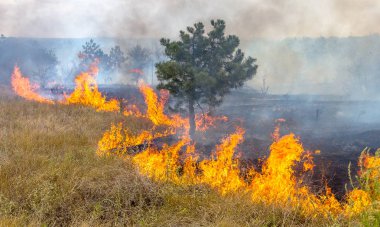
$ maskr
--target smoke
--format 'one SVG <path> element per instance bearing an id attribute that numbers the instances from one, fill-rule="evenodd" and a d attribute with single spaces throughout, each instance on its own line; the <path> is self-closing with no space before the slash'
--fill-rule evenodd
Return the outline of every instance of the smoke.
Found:
<path id="1" fill-rule="evenodd" d="M 212 1 L 190 0 L 147 0 L 143 1 L 131 0 L 118 0 L 102 1 L 80 0 L 2 0 L 0 6 L 1 18 L 0 22 L 1 32 L 9 36 L 48 37 L 92 37 L 96 36 L 107 37 L 149 38 L 170 37 L 177 37 L 178 31 L 197 21 L 207 21 L 213 18 L 221 18 L 227 21 L 228 31 L 237 35 L 243 39 L 251 39 L 256 37 L 280 39 L 287 37 L 302 36 L 358 36 L 376 33 L 380 33 L 380 27 L 376 24 L 380 17 L 380 2 L 375 0 L 365 0 L 361 1 L 349 0 L 323 0 L 319 1 L 303 0 L 284 1 L 268 0 L 242 0 L 238 2 L 231 0 L 216 0 Z"/>
<path id="2" fill-rule="evenodd" d="M 111 37 L 119 40 L 114 44 L 121 44 L 125 51 L 132 44 L 124 40 L 133 39 L 157 40 L 162 37 L 178 38 L 178 31 L 198 21 L 203 21 L 207 26 L 210 19 L 221 18 L 225 20 L 227 25 L 227 33 L 241 37 L 243 50 L 249 55 L 258 59 L 259 70 L 256 78 L 248 83 L 258 89 L 265 77 L 271 93 L 294 94 L 304 93 L 319 94 L 336 94 L 343 95 L 352 91 L 364 93 L 368 90 L 374 90 L 367 75 L 374 75 L 377 70 L 376 64 L 377 55 L 372 55 L 373 43 L 366 40 L 357 43 L 351 36 L 364 36 L 375 33 L 380 33 L 380 27 L 376 24 L 379 19 L 380 2 L 375 0 L 323 0 L 319 1 L 303 0 L 282 1 L 270 0 L 216 0 L 212 1 L 192 0 L 113 0 L 105 1 L 83 0 L 2 0 L 0 4 L 0 32 L 7 36 L 76 38 L 81 37 Z M 66 50 L 78 49 L 82 43 L 78 43 L 74 49 L 62 44 L 62 48 L 56 49 L 61 62 L 74 58 L 76 54 Z M 326 43 L 317 43 L 320 36 L 339 36 L 342 40 L 330 40 Z M 313 40 L 289 39 L 289 37 L 306 37 L 313 37 Z M 153 44 L 148 44 L 147 48 L 152 48 Z M 346 41 L 351 42 L 347 46 Z"/>
<path id="3" fill-rule="evenodd" d="M 270 41 L 266 40 L 256 41 L 252 41 L 246 49 L 248 54 L 258 58 L 259 69 L 256 78 L 248 83 L 258 89 L 262 85 L 262 81 L 265 77 L 266 85 L 270 86 L 270 92 L 277 94 L 313 94 L 338 95 L 358 99 L 380 99 L 380 93 L 375 85 L 380 82 L 378 75 L 380 68 L 378 61 L 380 57 L 380 36 L 375 35 L 371 36 L 338 38 L 290 38 L 280 41 Z"/>

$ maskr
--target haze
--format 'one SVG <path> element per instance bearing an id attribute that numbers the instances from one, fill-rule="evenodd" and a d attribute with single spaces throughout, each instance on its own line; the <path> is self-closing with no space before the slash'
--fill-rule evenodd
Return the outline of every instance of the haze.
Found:
<path id="1" fill-rule="evenodd" d="M 380 27 L 376 24 L 380 19 L 380 1 L 372 0 L 322 0 L 318 1 L 306 0 L 281 1 L 269 0 L 214 0 L 210 1 L 192 0 L 147 0 L 143 1 L 121 0 L 96 1 L 92 0 L 1 0 L 0 7 L 0 32 L 7 36 L 76 38 L 81 37 L 116 37 L 139 38 L 176 37 L 179 30 L 197 21 L 206 21 L 212 18 L 223 18 L 227 22 L 228 31 L 237 35 L 243 39 L 262 38 L 278 39 L 303 36 L 313 37 L 324 36 L 336 36 L 340 37 L 353 36 L 361 36 L 380 33 Z"/>

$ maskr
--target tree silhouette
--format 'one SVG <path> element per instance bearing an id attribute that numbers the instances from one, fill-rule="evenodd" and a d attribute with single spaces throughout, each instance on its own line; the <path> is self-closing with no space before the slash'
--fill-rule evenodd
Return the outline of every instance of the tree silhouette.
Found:
<path id="1" fill-rule="evenodd" d="M 158 80 L 159 82 L 158 89 L 166 89 L 180 101 L 187 103 L 189 113 L 190 131 L 190 136 L 193 138 L 195 131 L 195 104 L 200 105 L 205 104 L 211 108 L 221 104 L 225 94 L 229 93 L 231 89 L 241 87 L 245 81 L 249 80 L 256 74 L 257 66 L 254 59 L 250 57 L 246 58 L 243 52 L 237 48 L 240 42 L 238 37 L 233 35 L 225 36 L 224 32 L 226 23 L 222 20 L 211 21 L 212 29 L 209 33 L 205 34 L 204 26 L 201 22 L 194 24 L 194 27 L 187 27 L 187 31 L 180 31 L 180 41 L 172 41 L 168 39 L 161 39 L 161 45 L 165 47 L 165 54 L 169 57 L 167 61 L 156 64 Z"/>

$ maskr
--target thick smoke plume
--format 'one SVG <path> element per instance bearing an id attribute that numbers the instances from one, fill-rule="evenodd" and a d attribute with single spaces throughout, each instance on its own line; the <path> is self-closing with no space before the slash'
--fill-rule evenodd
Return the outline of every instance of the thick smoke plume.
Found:
<path id="1" fill-rule="evenodd" d="M 258 76 L 248 84 L 258 89 L 265 78 L 271 93 L 284 94 L 301 94 L 299 93 L 345 95 L 354 91 L 356 97 L 377 97 L 372 79 L 378 70 L 374 46 L 379 46 L 379 37 L 365 38 L 358 41 L 350 36 L 366 36 L 380 32 L 380 27 L 376 24 L 379 19 L 380 2 L 375 0 L 325 0 L 317 1 L 305 0 L 286 1 L 264 0 L 242 0 L 237 2 L 233 0 L 217 0 L 211 1 L 191 0 L 147 0 L 143 1 L 127 0 L 94 1 L 88 0 L 3 0 L 0 4 L 0 32 L 7 37 L 67 38 L 110 37 L 125 49 L 130 48 L 131 43 L 126 39 L 145 40 L 149 49 L 158 45 L 157 40 L 162 37 L 178 38 L 178 31 L 198 21 L 203 21 L 207 26 L 210 19 L 221 18 L 226 21 L 228 33 L 241 37 L 243 51 L 258 59 L 259 67 Z M 76 57 L 74 52 L 80 49 L 82 42 L 53 45 L 61 63 L 67 65 Z M 322 43 L 318 38 L 334 36 L 344 39 L 330 40 Z M 299 37 L 309 37 L 316 40 L 303 40 Z M 297 36 L 297 40 L 291 40 Z"/>
<path id="2" fill-rule="evenodd" d="M 169 36 L 176 37 L 179 29 L 200 20 L 207 21 L 212 18 L 223 18 L 227 21 L 229 31 L 238 35 L 244 39 L 251 39 L 255 37 L 270 38 L 274 39 L 298 36 L 360 36 L 380 32 L 377 22 L 380 18 L 380 2 L 375 0 L 365 0 L 361 1 L 349 0 L 323 0 L 319 1 L 303 0 L 287 1 L 265 0 L 243 0 L 237 2 L 233 0 L 216 0 L 212 1 L 192 0 L 147 0 L 143 1 L 127 0 L 93 1 L 89 0 L 3 0 L 0 4 L 1 18 L 0 22 L 1 32 L 10 36 L 59 37 L 82 37 L 97 36 L 139 38 Z"/>

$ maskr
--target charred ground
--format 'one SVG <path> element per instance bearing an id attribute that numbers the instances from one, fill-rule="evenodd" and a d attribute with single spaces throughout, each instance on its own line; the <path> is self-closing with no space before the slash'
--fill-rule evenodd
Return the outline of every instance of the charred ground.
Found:
<path id="1" fill-rule="evenodd" d="M 212 149 L 220 138 L 232 132 L 233 125 L 243 125 L 246 130 L 244 142 L 239 147 L 239 155 L 246 166 L 253 165 L 260 169 L 259 160 L 269 156 L 269 147 L 273 141 L 272 134 L 276 124 L 276 119 L 286 119 L 281 125 L 281 134 L 294 133 L 300 138 L 305 148 L 314 153 L 315 168 L 310 181 L 317 189 L 326 182 L 339 199 L 345 194 L 346 183 L 349 190 L 350 186 L 348 168 L 351 162 L 351 174 L 355 175 L 358 170 L 357 163 L 361 152 L 366 148 L 374 150 L 380 147 L 380 124 L 374 116 L 380 114 L 379 110 L 373 107 L 380 106 L 380 101 L 356 100 L 348 100 L 344 97 L 338 96 L 277 95 L 268 95 L 264 97 L 257 92 L 248 89 L 244 89 L 239 91 L 235 91 L 226 97 L 225 103 L 215 111 L 214 115 L 226 115 L 230 121 L 220 125 L 216 128 L 211 130 L 205 135 L 198 135 L 198 150 L 203 152 L 203 156 L 209 156 Z M 127 100 L 140 106 L 144 105 L 143 97 L 135 86 L 117 85 L 100 85 L 99 90 L 108 97 Z M 157 146 L 163 142 L 169 142 L 173 139 L 169 137 L 156 140 Z M 54 93 L 59 94 L 71 91 L 58 89 Z"/>
<path id="2" fill-rule="evenodd" d="M 309 225 L 347 224 L 344 220 L 336 219 L 315 220 L 303 217 L 289 210 L 284 210 L 251 204 L 248 195 L 232 195 L 223 197 L 206 186 L 180 186 L 169 183 L 160 183 L 154 182 L 138 174 L 130 161 L 115 157 L 101 158 L 95 155 L 97 147 L 96 141 L 101 137 L 104 130 L 109 127 L 110 122 L 124 119 L 129 128 L 137 129 L 150 128 L 148 124 L 132 117 L 125 119 L 114 113 L 100 113 L 91 108 L 76 106 L 49 105 L 25 101 L 15 97 L 9 89 L 2 87 L 0 102 L 0 123 L 2 127 L 0 133 L 0 226 L 34 226 L 49 225 L 53 226 L 104 225 L 108 226 L 115 225 L 251 225 L 271 226 L 276 225 L 286 225 L 290 226 Z"/>

